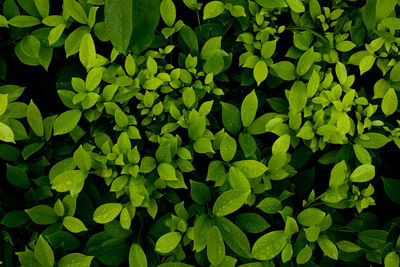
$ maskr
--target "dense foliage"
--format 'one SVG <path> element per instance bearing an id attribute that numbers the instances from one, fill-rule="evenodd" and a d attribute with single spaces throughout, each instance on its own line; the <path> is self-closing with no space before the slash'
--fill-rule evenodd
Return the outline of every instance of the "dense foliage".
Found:
<path id="1" fill-rule="evenodd" d="M 395 16 L 400 10 L 397 0 L 224 0 L 218 1 L 176 0 L 0 0 L 0 210 L 0 265 L 33 267 L 146 266 L 179 267 L 191 266 L 248 267 L 283 266 L 366 266 L 380 264 L 390 267 L 400 266 L 400 186 L 399 173 L 400 121 L 398 117 L 398 94 L 400 90 L 400 19 Z"/>

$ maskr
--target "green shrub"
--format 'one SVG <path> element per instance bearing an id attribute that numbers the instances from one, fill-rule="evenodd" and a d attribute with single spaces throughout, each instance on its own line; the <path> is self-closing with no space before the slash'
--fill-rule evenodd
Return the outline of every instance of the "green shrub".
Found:
<path id="1" fill-rule="evenodd" d="M 390 0 L 254 0 L 224 0 L 220 1 L 174 0 L 1 0 L 0 20 L 0 154 L 3 177 L 0 181 L 0 262 L 5 266 L 47 267 L 84 266 L 180 267 L 191 266 L 248 267 L 305 265 L 310 266 L 368 266 L 372 265 L 399 266 L 400 232 L 400 183 L 398 179 L 400 122 L 397 117 L 400 76 L 398 1 Z"/>

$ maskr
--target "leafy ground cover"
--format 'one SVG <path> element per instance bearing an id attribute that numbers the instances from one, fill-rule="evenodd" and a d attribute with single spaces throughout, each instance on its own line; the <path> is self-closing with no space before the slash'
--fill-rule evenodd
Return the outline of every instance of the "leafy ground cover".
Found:
<path id="1" fill-rule="evenodd" d="M 400 189 L 399 170 L 400 125 L 397 94 L 400 89 L 399 33 L 400 25 L 398 0 L 254 0 L 199 1 L 195 0 L 0 0 L 0 7 L 0 266 L 49 267 L 121 266 L 142 267 L 152 266 L 169 267 L 212 266 L 226 267 L 307 266 L 400 266 Z"/>

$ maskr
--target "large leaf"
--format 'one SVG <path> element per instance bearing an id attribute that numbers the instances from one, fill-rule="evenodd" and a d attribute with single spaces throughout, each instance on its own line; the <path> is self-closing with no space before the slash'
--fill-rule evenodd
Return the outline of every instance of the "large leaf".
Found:
<path id="1" fill-rule="evenodd" d="M 154 33 L 160 19 L 160 0 L 148 0 L 144 1 L 140 0 L 132 0 L 132 24 L 133 22 L 132 34 L 129 46 L 135 54 L 139 54 L 150 46 L 154 38 Z"/>
<path id="2" fill-rule="evenodd" d="M 115 49 L 121 53 L 125 54 L 131 39 L 132 29 L 133 28 L 132 21 L 132 0 L 106 0 L 105 3 L 104 10 L 105 24 L 108 35 Z"/>

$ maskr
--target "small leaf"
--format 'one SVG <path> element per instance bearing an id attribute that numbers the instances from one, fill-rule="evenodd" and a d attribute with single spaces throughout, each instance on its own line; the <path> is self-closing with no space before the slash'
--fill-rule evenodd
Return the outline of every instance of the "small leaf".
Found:
<path id="1" fill-rule="evenodd" d="M 213 207 L 213 213 L 217 216 L 225 216 L 229 214 L 234 212 L 244 205 L 247 199 L 249 192 L 250 191 L 238 190 L 228 190 L 220 195 L 216 200 Z"/>
<path id="2" fill-rule="evenodd" d="M 41 235 L 40 235 L 36 243 L 34 251 L 34 255 L 37 260 L 44 266 L 48 267 L 52 267 L 54 264 L 54 254 L 51 248 Z"/>
<path id="3" fill-rule="evenodd" d="M 100 206 L 94 211 L 93 218 L 94 221 L 100 224 L 105 224 L 112 221 L 113 220 L 118 216 L 122 209 L 122 204 L 120 203 L 108 203 Z"/>
<path id="4" fill-rule="evenodd" d="M 366 182 L 374 178 L 375 174 L 375 166 L 368 164 L 363 164 L 355 169 L 352 173 L 350 177 L 350 180 L 353 182 Z"/>
<path id="5" fill-rule="evenodd" d="M 81 111 L 77 110 L 69 110 L 59 115 L 56 119 L 54 123 L 54 135 L 60 135 L 68 133 L 72 131 L 77 125 L 81 117 Z"/>
<path id="6" fill-rule="evenodd" d="M 219 1 L 212 1 L 208 3 L 207 3 L 204 8 L 203 20 L 210 19 L 218 16 L 223 13 L 225 9 L 224 4 L 223 2 Z"/>
<path id="7" fill-rule="evenodd" d="M 322 220 L 325 216 L 325 212 L 322 211 L 322 210 L 315 208 L 308 208 L 299 213 L 298 217 L 297 218 L 298 223 L 304 226 L 308 227 L 316 225 L 318 225 Z"/>
<path id="8" fill-rule="evenodd" d="M 67 216 L 63 218 L 63 224 L 66 229 L 73 233 L 79 233 L 83 231 L 87 231 L 88 230 L 82 221 L 77 218 L 71 216 Z"/>
<path id="9" fill-rule="evenodd" d="M 134 243 L 133 243 L 130 248 L 129 255 L 129 266 L 142 267 L 147 267 L 148 265 L 146 256 L 142 248 L 138 244 Z"/>
<path id="10" fill-rule="evenodd" d="M 325 236 L 320 236 L 318 240 L 318 244 L 326 256 L 327 256 L 335 260 L 338 260 L 338 250 L 335 244 L 331 241 Z"/>
<path id="11" fill-rule="evenodd" d="M 302 249 L 301 249 L 296 257 L 296 263 L 299 264 L 304 264 L 308 262 L 311 258 L 312 254 L 312 249 L 307 245 Z"/>
<path id="12" fill-rule="evenodd" d="M 274 258 L 281 252 L 288 242 L 289 236 L 280 230 L 278 231 L 273 231 L 266 234 L 261 237 L 254 243 L 251 254 L 255 259 L 262 260 L 270 260 Z"/>
<path id="13" fill-rule="evenodd" d="M 220 152 L 221 156 L 224 161 L 228 162 L 232 160 L 236 153 L 237 145 L 235 139 L 230 136 L 227 134 L 225 134 L 225 135 L 221 142 L 220 147 Z"/>
<path id="14" fill-rule="evenodd" d="M 305 52 L 304 53 L 300 58 L 297 65 L 296 70 L 297 75 L 302 76 L 307 73 L 307 72 L 312 66 L 314 62 L 315 58 L 314 52 L 314 48 L 312 47 Z"/>
<path id="15" fill-rule="evenodd" d="M 14 134 L 11 128 L 7 125 L 1 122 L 0 123 L 0 139 L 1 141 L 15 143 L 14 136 Z"/>
<path id="16" fill-rule="evenodd" d="M 266 79 L 268 75 L 268 69 L 266 64 L 264 60 L 259 60 L 255 66 L 253 70 L 253 75 L 258 85 Z"/>
<path id="17" fill-rule="evenodd" d="M 58 266 L 61 267 L 90 267 L 92 261 L 94 257 L 95 256 L 89 256 L 79 253 L 71 253 L 61 258 L 58 262 Z"/>
<path id="18" fill-rule="evenodd" d="M 174 4 L 172 0 L 162 0 L 161 2 L 160 9 L 160 13 L 162 18 L 166 24 L 170 27 L 172 27 L 175 21 L 176 17 L 176 9 Z"/>
<path id="19" fill-rule="evenodd" d="M 157 241 L 155 245 L 155 251 L 159 252 L 164 254 L 172 252 L 178 245 L 181 240 L 181 234 L 177 232 L 169 232 L 160 237 Z"/>
<path id="20" fill-rule="evenodd" d="M 251 125 L 255 118 L 258 106 L 258 99 L 254 89 L 252 92 L 245 97 L 242 103 L 241 108 L 241 119 L 244 127 L 248 127 Z"/>
<path id="21" fill-rule="evenodd" d="M 246 177 L 251 178 L 255 178 L 260 176 L 265 173 L 268 169 L 263 163 L 253 160 L 240 160 L 242 161 L 237 161 L 232 164 L 233 166 L 238 168 Z"/>
<path id="22" fill-rule="evenodd" d="M 289 99 L 289 106 L 291 110 L 295 113 L 301 112 L 305 106 L 307 102 L 307 91 L 306 87 L 304 83 L 300 81 L 296 81 L 293 85 L 290 91 L 288 101 Z"/>
<path id="23" fill-rule="evenodd" d="M 383 113 L 387 116 L 392 115 L 397 110 L 398 104 L 398 100 L 397 95 L 394 89 L 392 88 L 390 88 L 386 93 L 383 98 L 382 101 L 381 106 Z"/>

